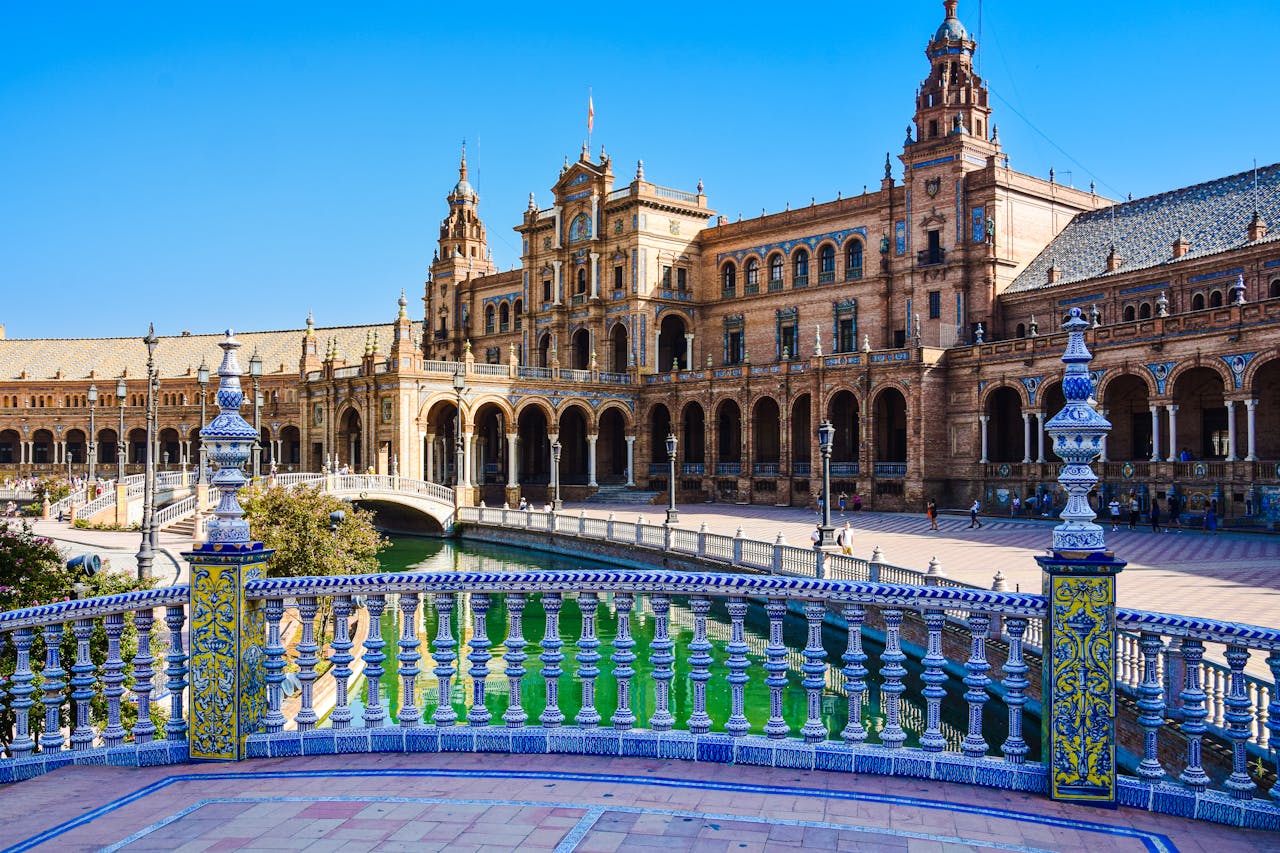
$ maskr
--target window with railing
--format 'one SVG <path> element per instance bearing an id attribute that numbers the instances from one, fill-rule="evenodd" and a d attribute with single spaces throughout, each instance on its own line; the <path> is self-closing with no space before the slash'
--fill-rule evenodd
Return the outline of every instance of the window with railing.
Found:
<path id="1" fill-rule="evenodd" d="M 819 283 L 829 283 L 834 281 L 835 271 L 835 250 L 833 246 L 829 245 L 824 245 L 819 252 Z"/>
<path id="2" fill-rule="evenodd" d="M 853 239 L 846 245 L 845 280 L 856 280 L 863 278 L 863 243 L 857 239 Z"/>
<path id="3" fill-rule="evenodd" d="M 722 297 L 729 298 L 736 295 L 736 266 L 731 262 L 725 265 L 722 270 Z"/>
<path id="4" fill-rule="evenodd" d="M 493 334 L 495 330 L 495 308 L 491 305 L 486 307 L 484 325 L 486 334 Z"/>
<path id="5" fill-rule="evenodd" d="M 523 305 L 522 300 L 517 299 L 514 304 L 513 308 L 514 324 L 514 330 L 521 330 L 523 323 Z"/>
<path id="6" fill-rule="evenodd" d="M 505 332 L 509 331 L 510 323 L 510 307 L 508 303 L 504 302 L 500 305 L 499 312 L 499 327 L 500 331 Z"/>
<path id="7" fill-rule="evenodd" d="M 759 287 L 760 265 L 757 259 L 753 258 L 747 261 L 745 269 L 745 276 L 744 293 L 747 295 L 752 295 L 759 292 Z"/>
<path id="8" fill-rule="evenodd" d="M 769 258 L 769 278 L 768 282 L 769 290 L 781 289 L 783 278 L 783 259 L 781 254 L 775 254 Z"/>
<path id="9" fill-rule="evenodd" d="M 793 257 L 793 287 L 802 287 L 807 286 L 809 277 L 809 255 L 808 251 L 804 249 L 799 249 Z"/>

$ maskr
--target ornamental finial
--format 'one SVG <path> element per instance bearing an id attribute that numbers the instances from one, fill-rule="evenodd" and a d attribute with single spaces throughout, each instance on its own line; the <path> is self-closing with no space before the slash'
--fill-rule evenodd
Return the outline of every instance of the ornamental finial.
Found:
<path id="1" fill-rule="evenodd" d="M 250 542 L 249 527 L 236 496 L 246 480 L 241 468 L 251 456 L 251 446 L 256 436 L 253 427 L 238 413 L 244 401 L 239 377 L 243 374 L 235 351 L 241 346 L 230 329 L 219 345 L 225 353 L 218 370 L 220 381 L 215 397 L 220 411 L 200 432 L 202 444 L 208 448 L 208 456 L 217 467 L 210 484 L 221 494 L 207 529 L 207 542 L 221 544 L 244 544 Z"/>
<path id="2" fill-rule="evenodd" d="M 1057 481 L 1067 493 L 1067 503 L 1061 514 L 1062 523 L 1053 529 L 1052 551 L 1060 555 L 1069 552 L 1079 554 L 1106 552 L 1104 529 L 1092 521 L 1097 517 L 1087 499 L 1098 479 L 1090 464 L 1100 455 L 1103 441 L 1111 429 L 1111 423 L 1095 409 L 1093 401 L 1094 383 L 1088 367 L 1093 358 L 1086 345 L 1083 333 L 1090 325 L 1078 307 L 1071 309 L 1069 318 L 1062 326 L 1069 334 L 1062 360 L 1065 366 L 1062 389 L 1066 402 L 1062 410 L 1047 421 L 1044 431 L 1051 437 L 1054 453 L 1064 461 Z"/>

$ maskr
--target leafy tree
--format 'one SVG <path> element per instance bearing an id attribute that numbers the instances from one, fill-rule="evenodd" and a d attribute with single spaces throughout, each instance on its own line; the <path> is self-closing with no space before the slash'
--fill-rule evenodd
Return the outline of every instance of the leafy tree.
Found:
<path id="1" fill-rule="evenodd" d="M 17 523 L 0 522 L 0 611 L 51 603 L 69 598 L 73 592 L 73 585 L 77 579 L 65 566 L 63 556 L 51 539 L 36 535 L 28 522 Z"/>
<path id="2" fill-rule="evenodd" d="M 289 488 L 275 486 L 248 492 L 242 500 L 252 537 L 276 552 L 268 565 L 268 575 L 292 577 L 372 573 L 379 569 L 378 554 L 388 543 L 374 528 L 372 514 L 317 489 L 304 486 Z M 341 511 L 346 515 L 335 530 L 331 530 L 330 513 Z"/>

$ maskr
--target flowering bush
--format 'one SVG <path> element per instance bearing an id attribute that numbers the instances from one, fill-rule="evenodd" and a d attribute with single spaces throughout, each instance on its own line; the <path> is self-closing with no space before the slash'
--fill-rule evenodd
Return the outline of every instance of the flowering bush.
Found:
<path id="1" fill-rule="evenodd" d="M 36 535 L 27 522 L 0 521 L 0 611 L 54 602 L 68 598 L 72 592 L 76 578 L 67 570 L 61 553 L 49 538 Z"/>

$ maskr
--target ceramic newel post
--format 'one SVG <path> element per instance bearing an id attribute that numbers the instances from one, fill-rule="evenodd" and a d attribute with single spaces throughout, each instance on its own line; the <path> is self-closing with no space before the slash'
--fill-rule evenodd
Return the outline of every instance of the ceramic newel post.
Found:
<path id="1" fill-rule="evenodd" d="M 1051 555 L 1036 558 L 1043 571 L 1048 610 L 1050 654 L 1045 655 L 1043 694 L 1047 699 L 1043 722 L 1051 796 L 1055 799 L 1114 805 L 1116 800 L 1115 725 L 1116 574 L 1126 565 L 1106 549 L 1104 529 L 1097 524 L 1088 496 L 1098 481 L 1091 463 L 1101 455 L 1102 442 L 1112 426 L 1093 406 L 1093 382 L 1088 366 L 1092 358 L 1083 336 L 1090 325 L 1074 307 L 1063 327 L 1068 333 L 1062 384 L 1066 405 L 1044 425 L 1051 439 L 1054 452 L 1063 460 L 1058 480 L 1067 497 L 1060 524 L 1053 529 Z"/>
<path id="2" fill-rule="evenodd" d="M 219 412 L 200 432 L 208 457 L 219 468 L 210 483 L 218 497 L 205 541 L 184 555 L 190 564 L 190 759 L 235 760 L 245 757 L 245 738 L 259 728 L 266 711 L 266 671 L 263 664 L 265 621 L 261 603 L 244 600 L 244 583 L 263 577 L 271 552 L 252 540 L 237 493 L 247 481 L 241 468 L 250 457 L 256 431 L 239 413 L 245 397 L 240 384 L 241 369 L 235 351 L 241 346 L 230 330 L 220 345 L 224 353 L 218 372 L 220 380 L 216 396 Z"/>

